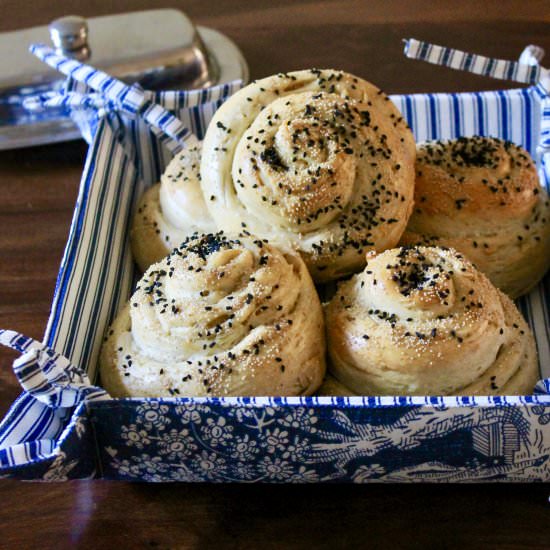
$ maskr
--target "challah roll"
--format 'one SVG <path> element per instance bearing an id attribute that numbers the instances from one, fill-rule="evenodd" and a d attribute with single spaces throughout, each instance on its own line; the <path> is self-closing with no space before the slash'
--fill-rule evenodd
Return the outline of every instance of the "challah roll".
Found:
<path id="1" fill-rule="evenodd" d="M 550 208 L 547 194 L 540 186 L 535 165 L 526 150 L 508 141 L 477 136 L 442 142 L 429 142 L 418 145 L 416 167 L 415 207 L 401 244 L 431 244 L 452 247 L 466 255 L 496 286 L 514 298 L 526 293 L 540 280 L 550 265 Z"/>
<path id="2" fill-rule="evenodd" d="M 100 367 L 102 384 L 113 397 L 213 396 L 309 395 L 319 387 L 325 373 L 325 340 L 322 310 L 314 285 L 304 263 L 298 254 L 272 246 L 267 241 L 245 237 L 229 237 L 222 233 L 189 237 L 166 258 L 150 267 L 143 276 L 128 304 L 113 323 L 101 352 Z"/>
<path id="3" fill-rule="evenodd" d="M 326 318 L 331 370 L 335 377 L 353 392 L 362 395 L 463 395 L 524 394 L 532 392 L 538 377 L 537 355 L 533 335 L 512 301 L 492 285 L 488 279 L 460 254 L 451 249 L 418 246 L 393 249 L 378 255 L 371 253 L 364 271 L 341 285 L 326 309 Z"/>
<path id="4" fill-rule="evenodd" d="M 130 234 L 133 256 L 141 270 L 145 271 L 150 265 L 159 261 L 188 237 L 196 232 L 206 233 L 215 231 L 215 226 L 206 207 L 200 186 L 200 173 L 201 143 L 177 154 L 168 165 L 159 183 L 155 184 L 144 193 L 139 202 L 136 213 L 134 215 Z"/>
<path id="5" fill-rule="evenodd" d="M 316 281 L 328 281 L 358 270 L 364 265 L 366 250 L 380 251 L 395 245 L 403 232 L 412 209 L 415 147 L 412 134 L 396 107 L 383 92 L 368 82 L 341 71 L 325 70 L 305 70 L 263 78 L 243 88 L 220 107 L 209 126 L 204 141 L 201 166 L 202 186 L 208 209 L 219 228 L 233 232 L 244 230 L 274 242 L 291 245 L 300 252 Z"/>

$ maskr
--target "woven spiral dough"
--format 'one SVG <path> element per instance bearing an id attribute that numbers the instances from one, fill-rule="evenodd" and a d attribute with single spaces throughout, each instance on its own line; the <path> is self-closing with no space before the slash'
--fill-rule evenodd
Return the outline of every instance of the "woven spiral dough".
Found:
<path id="1" fill-rule="evenodd" d="M 130 234 L 133 256 L 141 270 L 145 271 L 150 265 L 159 261 L 188 237 L 196 232 L 205 233 L 215 231 L 215 226 L 205 205 L 200 185 L 200 171 L 201 145 L 199 144 L 177 154 L 168 165 L 159 183 L 155 184 L 144 193 L 140 200 L 133 220 Z"/>
<path id="2" fill-rule="evenodd" d="M 341 285 L 326 309 L 327 332 L 332 374 L 353 392 L 360 395 L 459 395 L 524 394 L 532 392 L 538 377 L 538 365 L 534 339 L 526 323 L 511 300 L 491 284 L 489 280 L 461 255 L 453 250 L 436 247 L 401 247 L 377 255 L 371 254 L 364 271 Z"/>
<path id="3" fill-rule="evenodd" d="M 429 142 L 418 145 L 416 170 L 415 207 L 401 244 L 430 244 L 452 247 L 466 255 L 499 288 L 514 298 L 526 293 L 540 280 L 550 265 L 550 208 L 547 194 L 539 184 L 535 165 L 527 152 L 513 143 L 494 138 L 473 137 L 444 142 Z"/>
<path id="4" fill-rule="evenodd" d="M 312 394 L 319 386 L 325 373 L 325 341 L 322 309 L 314 286 L 303 260 L 294 252 L 281 250 L 263 241 L 247 238 L 231 238 L 219 233 L 192 237 L 185 241 L 166 258 L 146 271 L 129 302 L 113 323 L 102 349 L 100 363 L 102 384 L 112 396 L 225 396 L 280 395 L 287 396 Z"/>
<path id="5" fill-rule="evenodd" d="M 367 250 L 382 250 L 396 245 L 403 232 L 412 209 L 415 147 L 413 136 L 398 110 L 385 94 L 370 83 L 343 72 L 328 70 L 304 70 L 270 77 L 252 83 L 235 94 L 217 111 L 205 135 L 201 166 L 202 186 L 208 207 L 219 228 L 234 232 L 243 230 L 285 245 L 290 244 L 301 253 L 316 281 L 328 281 L 362 268 Z"/>

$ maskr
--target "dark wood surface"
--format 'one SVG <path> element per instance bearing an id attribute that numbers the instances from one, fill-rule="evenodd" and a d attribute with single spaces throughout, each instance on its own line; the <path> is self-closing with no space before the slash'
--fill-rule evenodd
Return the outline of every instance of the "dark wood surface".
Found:
<path id="1" fill-rule="evenodd" d="M 293 486 L 153 485 L 95 481 L 43 484 L 1 480 L 0 485 L 0 548 L 118 548 L 295 547 L 447 548 L 469 545 L 475 548 L 550 548 L 550 485 L 344 486 Z M 406 60 L 402 54 L 401 38 L 413 37 L 503 58 L 516 58 L 526 44 L 535 43 L 550 51 L 550 2 L 513 0 L 492 1 L 466 0 L 461 2 L 393 0 L 360 1 L 288 0 L 275 2 L 238 0 L 163 1 L 163 7 L 177 7 L 186 11 L 196 23 L 214 27 L 230 36 L 242 48 L 254 78 L 285 70 L 310 67 L 340 67 L 373 81 L 388 92 L 459 91 L 515 86 Z M 11 328 L 40 339 L 45 327 L 56 276 L 69 227 L 86 150 L 82 142 L 0 153 L 0 327 Z M 57 16 L 73 13 L 90 16 L 157 7 L 152 1 L 136 0 L 69 2 L 3 0 L 0 32 L 46 23 Z M 20 391 L 10 368 L 14 353 L 1 349 L 0 354 L 0 412 L 2 416 Z"/>

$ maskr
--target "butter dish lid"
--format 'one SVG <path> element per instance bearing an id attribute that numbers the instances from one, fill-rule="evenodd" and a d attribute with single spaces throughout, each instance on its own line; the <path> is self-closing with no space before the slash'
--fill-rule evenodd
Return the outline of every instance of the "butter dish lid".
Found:
<path id="1" fill-rule="evenodd" d="M 78 16 L 68 16 L 55 20 L 49 25 L 0 34 L 0 150 L 78 139 L 81 133 L 64 110 L 49 110 L 38 113 L 29 111 L 23 107 L 23 100 L 32 95 L 59 90 L 64 80 L 58 72 L 43 64 L 27 51 L 29 44 L 39 42 L 52 43 L 57 52 L 65 56 L 94 65 L 129 84 L 138 83 L 144 88 L 152 90 L 176 89 L 180 90 L 197 89 L 237 80 L 248 81 L 247 63 L 236 45 L 224 35 L 212 29 L 194 25 L 183 12 L 172 9 L 158 9 L 84 19 Z"/>

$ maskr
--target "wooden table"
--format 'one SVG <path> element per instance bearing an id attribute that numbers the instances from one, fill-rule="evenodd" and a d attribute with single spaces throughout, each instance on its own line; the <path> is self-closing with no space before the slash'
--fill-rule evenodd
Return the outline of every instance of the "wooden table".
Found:
<path id="1" fill-rule="evenodd" d="M 440 548 L 469 545 L 487 548 L 550 548 L 549 485 L 391 486 L 271 486 L 157 485 L 88 481 L 44 485 L 5 480 L 0 482 L 0 548 L 197 547 L 273 548 L 278 547 L 415 547 Z M 195 22 L 216 28 L 230 36 L 242 49 L 254 78 L 281 71 L 310 67 L 335 67 L 359 74 L 391 92 L 476 90 L 515 86 L 406 60 L 402 54 L 401 37 L 414 37 L 502 58 L 516 58 L 527 43 L 538 44 L 550 51 L 550 2 L 507 0 L 494 1 L 464 0 L 460 3 L 437 1 L 284 0 L 276 2 L 236 0 L 163 1 L 163 6 L 185 9 Z M 86 150 L 83 141 L 0 153 L 0 325 L 40 339 L 45 327 L 59 262 L 64 248 Z M 87 16 L 155 7 L 152 2 L 138 0 L 63 2 L 6 0 L 2 4 L 1 32 L 46 23 L 56 17 L 74 12 Z M 1 349 L 0 354 L 0 416 L 20 392 L 10 368 L 14 353 Z"/>

